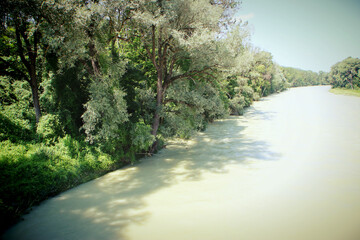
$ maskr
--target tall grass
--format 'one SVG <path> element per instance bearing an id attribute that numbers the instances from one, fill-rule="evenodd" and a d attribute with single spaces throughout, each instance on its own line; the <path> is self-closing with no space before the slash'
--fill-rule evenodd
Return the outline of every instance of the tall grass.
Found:
<path id="1" fill-rule="evenodd" d="M 48 198 L 77 185 L 88 181 L 120 167 L 126 163 L 124 156 L 111 156 L 105 153 L 99 148 L 95 146 L 91 146 L 82 141 L 74 139 L 67 135 L 52 145 L 46 145 L 42 143 L 13 143 L 9 141 L 0 142 L 0 225 L 3 230 L 14 223 L 33 206 Z"/>
<path id="2" fill-rule="evenodd" d="M 354 89 L 338 88 L 333 88 L 329 90 L 331 91 L 330 92 L 335 94 L 346 95 L 355 96 L 360 97 L 360 89 Z"/>

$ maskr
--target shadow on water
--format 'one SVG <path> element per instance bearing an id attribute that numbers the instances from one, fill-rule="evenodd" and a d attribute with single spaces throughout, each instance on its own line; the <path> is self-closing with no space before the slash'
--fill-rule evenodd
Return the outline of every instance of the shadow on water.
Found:
<path id="1" fill-rule="evenodd" d="M 252 106 L 248 108 L 245 113 L 247 118 L 249 119 L 256 120 L 272 120 L 274 117 L 276 113 L 277 112 L 269 111 L 264 111 L 260 110 L 253 106 Z"/>
<path id="2" fill-rule="evenodd" d="M 197 134 L 191 141 L 171 144 L 154 157 L 144 158 L 141 163 L 108 174 L 103 177 L 82 185 L 45 202 L 26 217 L 26 219 L 5 235 L 5 239 L 128 239 L 126 235 L 126 228 L 133 224 L 143 224 L 152 214 L 146 210 L 146 197 L 155 192 L 174 185 L 179 181 L 200 181 L 204 173 L 209 172 L 219 174 L 223 174 L 228 171 L 227 167 L 232 164 L 246 164 L 246 160 L 275 160 L 279 158 L 279 154 L 272 152 L 266 142 L 251 140 L 242 134 L 245 128 L 237 116 L 227 119 L 213 123 L 206 132 Z"/>

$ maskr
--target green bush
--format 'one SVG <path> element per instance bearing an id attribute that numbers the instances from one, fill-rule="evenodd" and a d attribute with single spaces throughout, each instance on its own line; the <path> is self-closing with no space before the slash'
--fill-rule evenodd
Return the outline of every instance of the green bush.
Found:
<path id="1" fill-rule="evenodd" d="M 155 137 L 151 134 L 151 126 L 147 125 L 143 122 L 139 122 L 134 125 L 131 135 L 132 135 L 132 143 L 136 152 L 147 151 L 154 142 L 155 141 Z"/>
<path id="2" fill-rule="evenodd" d="M 246 104 L 245 101 L 245 97 L 243 96 L 237 96 L 232 99 L 230 99 L 230 108 L 231 114 L 236 115 L 242 115 L 244 111 L 244 108 Z"/>
<path id="3" fill-rule="evenodd" d="M 22 125 L 9 119 L 9 118 L 1 113 L 0 114 L 0 141 L 2 141 L 9 140 L 13 142 L 17 142 L 23 140 L 30 140 L 33 136 L 33 134 L 31 130 L 22 126 Z"/>
<path id="4" fill-rule="evenodd" d="M 64 131 L 58 116 L 53 114 L 48 114 L 41 117 L 40 120 L 37 125 L 37 129 L 36 131 L 39 136 L 43 140 L 47 143 L 54 143 L 57 139 L 59 137 L 63 136 L 64 132 Z"/>
<path id="5" fill-rule="evenodd" d="M 19 144 L 8 141 L 0 142 L 0 224 L 3 228 L 12 224 L 20 218 L 28 209 L 46 199 L 81 183 L 88 181 L 115 169 L 118 168 L 124 164 L 124 159 L 118 159 L 108 154 L 101 151 L 99 147 L 87 145 L 84 141 L 79 141 L 67 135 L 50 145 L 46 145 L 41 143 L 31 144 Z"/>
<path id="6" fill-rule="evenodd" d="M 245 102 L 244 107 L 248 107 L 252 104 L 253 100 L 255 94 L 252 88 L 248 86 L 245 86 L 241 88 L 241 95 L 244 96 L 244 100 Z"/>
<path id="7" fill-rule="evenodd" d="M 253 96 L 253 100 L 255 101 L 259 101 L 261 97 L 259 94 L 260 93 L 255 92 Z"/>

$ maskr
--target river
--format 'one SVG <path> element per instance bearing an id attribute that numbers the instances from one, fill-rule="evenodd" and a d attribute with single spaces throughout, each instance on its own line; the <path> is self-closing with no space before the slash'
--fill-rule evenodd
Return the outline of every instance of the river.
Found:
<path id="1" fill-rule="evenodd" d="M 70 239 L 179 240 L 224 240 L 356 240 L 360 239 L 360 98 L 330 94 L 328 86 L 294 88 L 279 94 L 273 95 L 254 103 L 242 117 L 232 117 L 212 123 L 205 132 L 199 133 L 189 141 L 172 142 L 156 156 L 142 159 L 141 163 L 118 170 L 66 192 L 44 202 L 27 215 L 24 220 L 5 233 L 4 239 Z"/>

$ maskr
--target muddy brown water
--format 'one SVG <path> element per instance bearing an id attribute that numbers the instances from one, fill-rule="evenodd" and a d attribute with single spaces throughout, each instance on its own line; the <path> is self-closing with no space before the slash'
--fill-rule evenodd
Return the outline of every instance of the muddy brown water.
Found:
<path id="1" fill-rule="evenodd" d="M 330 94 L 328 86 L 316 87 L 296 88 L 263 99 L 249 108 L 244 116 L 227 118 L 211 124 L 205 132 L 197 134 L 191 141 L 174 141 L 154 157 L 143 159 L 139 164 L 115 171 L 95 180 L 79 186 L 44 202 L 27 215 L 24 220 L 5 233 L 3 239 L 122 239 L 126 240 L 163 239 L 219 240 L 225 239 L 264 240 L 360 240 L 360 98 Z"/>

